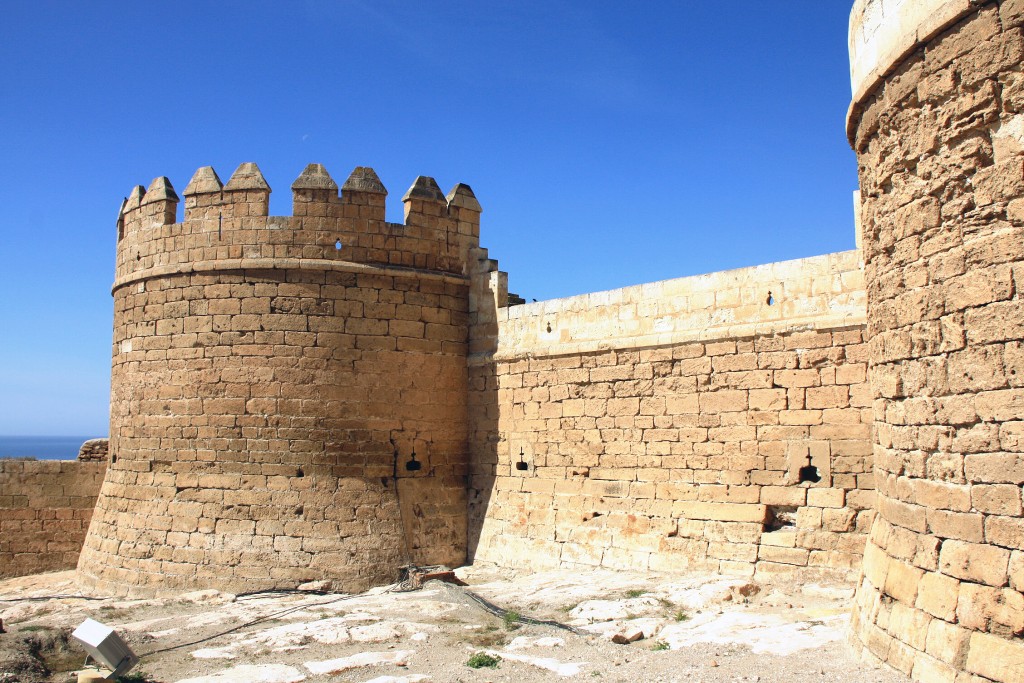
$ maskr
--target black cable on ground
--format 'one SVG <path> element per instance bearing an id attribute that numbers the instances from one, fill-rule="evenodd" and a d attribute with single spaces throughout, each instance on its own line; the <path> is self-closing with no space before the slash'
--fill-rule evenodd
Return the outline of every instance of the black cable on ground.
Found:
<path id="1" fill-rule="evenodd" d="M 9 602 L 14 603 L 21 602 L 42 601 L 60 599 L 74 599 L 91 600 L 95 601 L 108 599 L 109 598 L 79 595 L 65 594 L 53 595 L 32 597 L 14 598 L 7 598 L 0 596 L 0 602 Z"/>
<path id="2" fill-rule="evenodd" d="M 567 624 L 553 620 L 536 619 L 515 613 L 515 621 L 527 624 L 536 625 L 551 626 L 583 636 L 592 635 L 577 628 Z M 494 604 L 473 592 L 462 588 L 461 590 L 470 598 L 476 602 L 486 611 L 504 620 L 511 612 Z"/>
<path id="3" fill-rule="evenodd" d="M 220 632 L 192 641 L 139 654 L 140 658 L 150 656 L 200 644 L 238 631 L 242 629 L 304 609 L 312 609 L 364 596 L 364 594 L 342 594 L 332 599 L 310 604 L 300 604 L 259 617 Z M 463 587 L 448 583 L 447 585 L 460 590 L 487 612 L 503 620 L 508 619 L 510 614 L 514 614 L 516 622 L 533 625 L 554 627 L 583 636 L 591 635 L 572 626 L 561 622 L 527 617 L 498 606 L 479 595 Z M 400 581 L 385 588 L 384 593 L 408 592 L 420 589 L 414 583 L 412 575 L 415 570 L 429 571 L 439 569 L 439 566 L 421 567 L 411 564 L 400 568 L 401 576 Z M 236 600 L 267 595 L 334 595 L 328 591 L 292 589 L 269 589 L 236 594 Z M 104 600 L 108 598 L 64 594 L 48 596 L 17 598 L 0 598 L 0 602 L 19 602 L 63 599 Z"/>

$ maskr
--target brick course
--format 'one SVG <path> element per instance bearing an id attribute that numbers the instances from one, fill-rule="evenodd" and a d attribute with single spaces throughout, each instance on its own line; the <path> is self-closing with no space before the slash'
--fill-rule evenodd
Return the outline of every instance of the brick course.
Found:
<path id="1" fill-rule="evenodd" d="M 76 566 L 106 467 L 106 462 L 4 460 L 0 461 L 0 578 L 69 569 Z"/>

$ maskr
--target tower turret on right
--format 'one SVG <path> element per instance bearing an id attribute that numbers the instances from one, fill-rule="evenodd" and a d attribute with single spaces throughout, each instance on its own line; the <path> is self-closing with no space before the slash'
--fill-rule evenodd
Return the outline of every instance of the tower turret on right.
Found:
<path id="1" fill-rule="evenodd" d="M 858 157 L 870 351 L 870 380 L 874 395 L 874 446 L 877 512 L 866 549 L 853 620 L 853 635 L 869 652 L 922 682 L 1024 682 L 1024 523 L 1021 494 L 1024 477 L 1024 137 L 1024 0 L 857 0 L 850 19 L 851 72 L 854 96 L 848 119 L 848 137 Z"/>

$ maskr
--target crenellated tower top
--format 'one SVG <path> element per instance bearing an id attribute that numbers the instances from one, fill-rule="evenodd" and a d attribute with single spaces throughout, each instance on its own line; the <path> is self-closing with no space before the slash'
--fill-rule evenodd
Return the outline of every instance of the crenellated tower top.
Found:
<path id="1" fill-rule="evenodd" d="M 178 195 L 167 177 L 156 178 L 147 189 L 137 185 L 123 202 L 118 218 L 117 285 L 156 271 L 202 269 L 196 264 L 256 268 L 293 267 L 295 259 L 341 261 L 359 264 L 413 268 L 457 275 L 469 275 L 470 250 L 479 246 L 480 205 L 470 187 L 459 182 L 446 196 L 432 177 L 419 176 L 403 197 L 405 216 L 403 225 L 385 221 L 387 191 L 372 167 L 356 167 L 340 188 L 323 164 L 309 164 L 292 184 L 293 208 L 291 216 L 269 216 L 269 197 L 272 190 L 256 163 L 241 163 L 225 184 L 211 166 L 199 168 L 184 189 L 184 219 L 177 221 Z"/>

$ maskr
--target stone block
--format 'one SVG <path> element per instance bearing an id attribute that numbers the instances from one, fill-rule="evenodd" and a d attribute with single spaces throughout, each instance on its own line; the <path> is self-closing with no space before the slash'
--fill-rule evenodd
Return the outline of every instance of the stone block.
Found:
<path id="1" fill-rule="evenodd" d="M 761 504 L 715 503 L 680 501 L 676 509 L 680 516 L 686 519 L 763 523 L 766 519 L 768 506 Z"/>
<path id="2" fill-rule="evenodd" d="M 984 541 L 984 516 L 976 513 L 958 513 L 941 510 L 927 510 L 927 525 L 929 533 L 945 538 L 979 543 Z"/>
<path id="3" fill-rule="evenodd" d="M 922 681 L 928 681 L 931 683 L 956 683 L 957 670 L 948 664 L 922 653 L 918 653 L 915 657 L 911 676 L 913 680 Z"/>
<path id="4" fill-rule="evenodd" d="M 815 507 L 828 508 L 840 508 L 844 507 L 846 500 L 846 491 L 841 489 L 821 488 L 809 488 L 807 491 L 807 505 Z"/>
<path id="5" fill-rule="evenodd" d="M 795 486 L 786 487 L 768 486 L 763 486 L 760 492 L 760 501 L 763 505 L 774 506 L 790 506 L 799 507 L 806 504 L 807 490 L 805 487 Z"/>
<path id="6" fill-rule="evenodd" d="M 928 572 L 922 576 L 916 601 L 916 607 L 934 616 L 952 623 L 955 619 L 960 582 L 955 579 L 936 572 Z"/>
<path id="7" fill-rule="evenodd" d="M 1006 584 L 1008 578 L 1009 550 L 988 545 L 962 542 L 962 541 L 947 540 L 943 542 L 940 554 L 940 569 L 945 574 L 961 579 L 998 587 Z"/>
<path id="8" fill-rule="evenodd" d="M 908 605 L 915 604 L 920 583 L 925 571 L 899 561 L 891 561 L 888 566 L 888 570 L 885 579 L 883 591 L 896 600 Z"/>
<path id="9" fill-rule="evenodd" d="M 990 631 L 1007 635 L 1018 633 L 1024 630 L 1024 595 L 1011 588 L 996 588 L 969 583 L 963 583 L 960 587 L 957 609 L 957 620 L 965 629 Z"/>
<path id="10" fill-rule="evenodd" d="M 758 551 L 758 559 L 763 561 L 797 566 L 805 566 L 808 564 L 809 550 L 802 548 L 786 547 L 762 544 Z"/>
<path id="11" fill-rule="evenodd" d="M 976 484 L 971 489 L 971 497 L 974 508 L 981 512 L 989 514 L 1018 516 L 1022 513 L 1021 498 L 1021 490 L 1019 486 L 1010 484 L 996 485 L 986 485 Z"/>
<path id="12" fill-rule="evenodd" d="M 1001 683 L 1024 683 L 1024 641 L 1012 640 L 984 633 L 972 633 L 966 664 L 966 669 L 971 672 Z"/>

